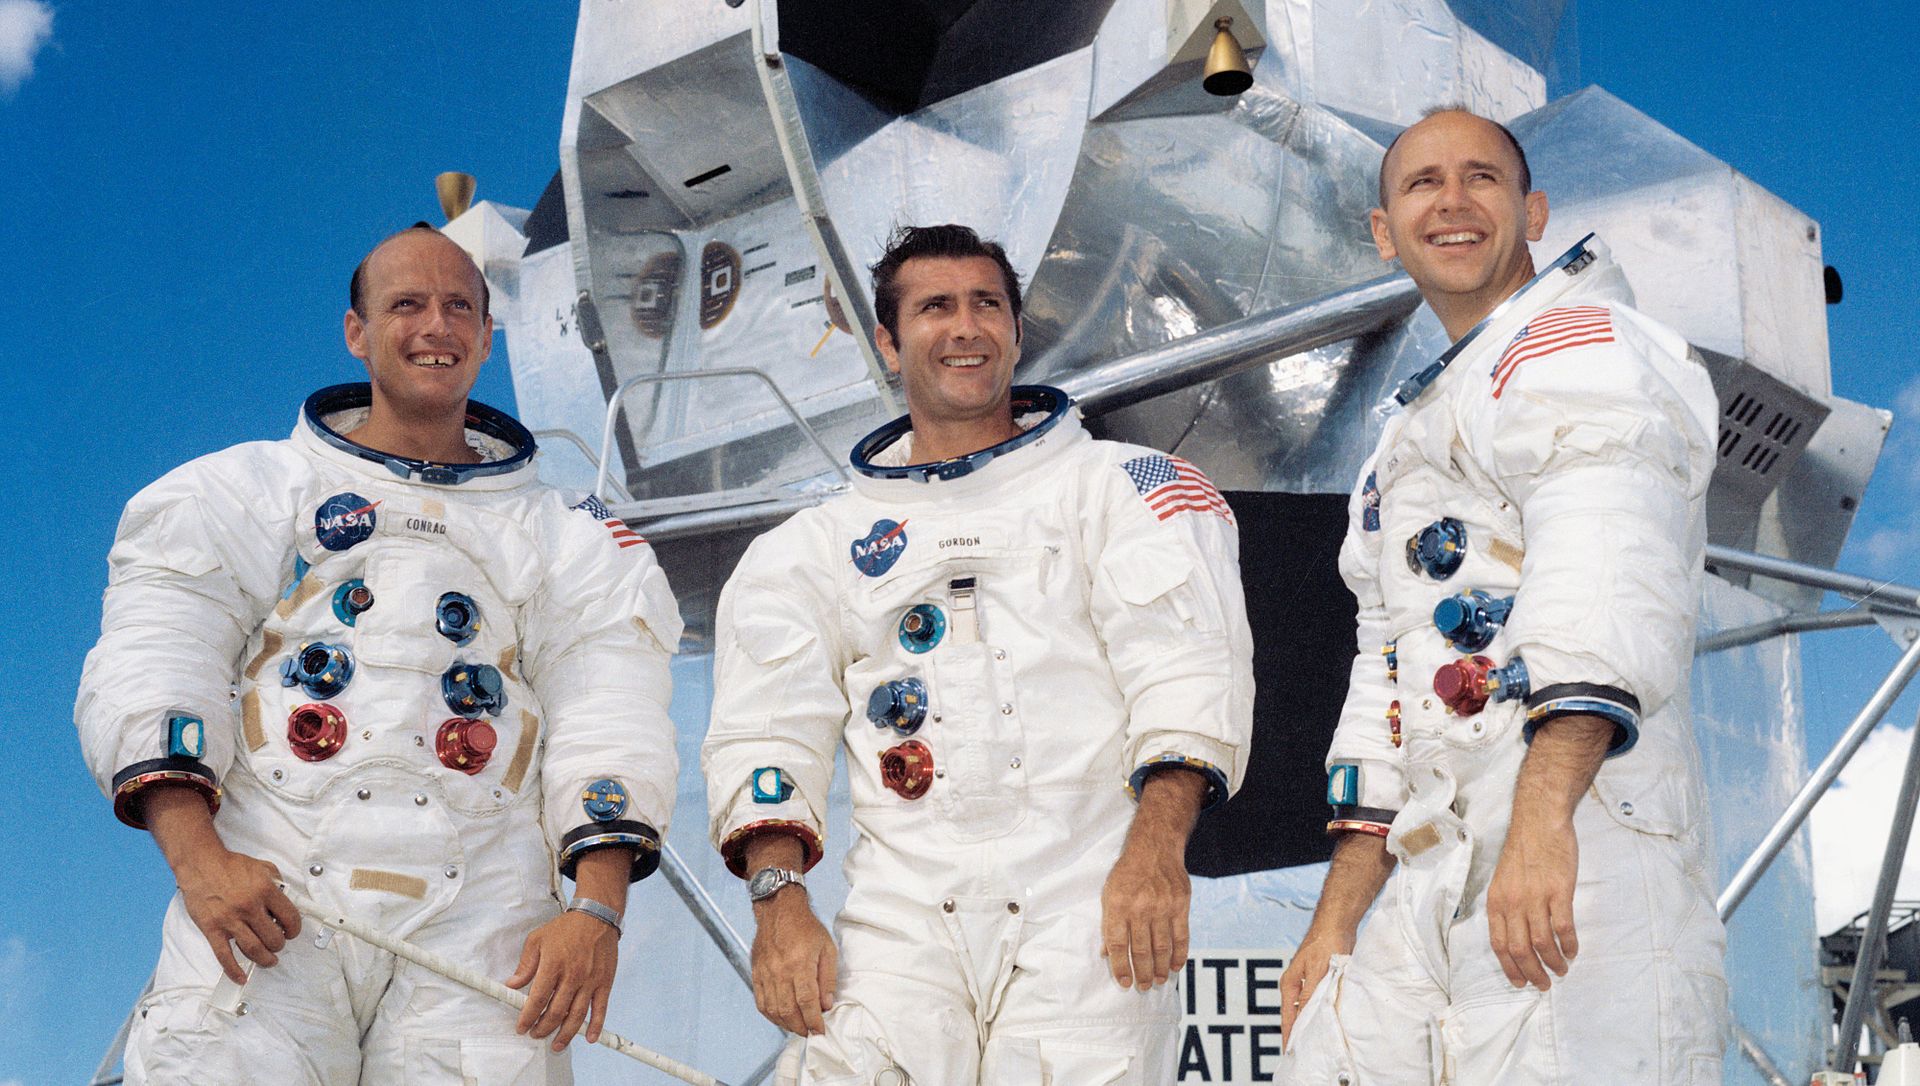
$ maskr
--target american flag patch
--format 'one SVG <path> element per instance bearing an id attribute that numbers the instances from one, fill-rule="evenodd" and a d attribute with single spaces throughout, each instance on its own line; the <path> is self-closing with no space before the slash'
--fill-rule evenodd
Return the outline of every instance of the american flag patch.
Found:
<path id="1" fill-rule="evenodd" d="M 1179 457 L 1154 455 L 1133 458 L 1122 465 L 1142 498 L 1162 522 L 1182 512 L 1210 513 L 1220 516 L 1231 524 L 1236 520 L 1224 498 L 1199 469 Z"/>
<path id="2" fill-rule="evenodd" d="M 1604 306 L 1581 306 L 1552 309 L 1537 316 L 1517 333 L 1492 370 L 1492 396 L 1499 399 L 1507 382 L 1523 362 L 1569 348 L 1613 342 L 1610 312 Z"/>
<path id="3" fill-rule="evenodd" d="M 646 543 L 645 539 L 631 529 L 621 520 L 613 515 L 606 505 L 595 496 L 589 495 L 571 508 L 584 511 L 598 519 L 607 527 L 619 547 L 623 548 Z"/>

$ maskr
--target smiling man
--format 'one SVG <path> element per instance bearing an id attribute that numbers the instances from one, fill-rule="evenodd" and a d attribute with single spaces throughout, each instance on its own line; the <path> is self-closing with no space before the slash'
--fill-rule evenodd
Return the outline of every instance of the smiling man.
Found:
<path id="1" fill-rule="evenodd" d="M 753 978 L 757 1004 L 769 1019 L 800 1036 L 781 1065 L 781 1082 L 957 1086 L 1051 1082 L 1162 1086 L 1173 1079 L 1179 1006 L 1169 979 L 1186 960 L 1189 885 L 1183 849 L 1200 811 L 1230 795 L 1245 768 L 1251 729 L 1251 656 L 1231 509 L 1195 467 L 1152 450 L 1090 439 L 1063 392 L 1011 383 L 1021 344 L 1019 283 L 1002 250 L 962 226 L 901 229 L 873 270 L 878 348 L 905 388 L 909 412 L 855 446 L 855 492 L 799 515 L 755 541 L 723 593 L 717 616 L 715 702 L 703 755 L 713 839 L 754 900 Z M 845 862 L 850 894 L 836 924 L 838 947 L 811 910 L 802 874 L 819 859 L 836 751 L 845 750 L 857 837 Z"/>
<path id="2" fill-rule="evenodd" d="M 329 387 L 309 397 L 290 440 L 246 444 L 184 464 L 130 501 L 112 551 L 101 638 L 86 662 L 76 714 L 84 755 L 122 822 L 150 830 L 178 883 L 151 992 L 141 1001 L 124 1057 L 128 1083 L 570 1083 L 565 1045 L 582 1026 L 593 1040 L 605 1019 L 628 883 L 653 871 L 676 785 L 667 660 L 679 637 L 678 611 L 649 549 L 592 499 L 573 505 L 535 478 L 532 436 L 509 416 L 467 399 L 493 336 L 485 281 L 465 251 L 423 224 L 382 241 L 354 273 L 344 325 L 348 350 L 365 363 L 371 383 Z M 301 917 L 280 883 L 336 912 L 385 930 L 528 992 L 524 1014 Z M 557 897 L 560 875 L 576 881 L 564 911 Z"/>
<path id="3" fill-rule="evenodd" d="M 1635 312 L 1624 276 L 1591 236 L 1537 275 L 1526 243 L 1540 238 L 1549 213 L 1518 144 L 1502 125 L 1447 107 L 1406 129 L 1385 154 L 1372 230 L 1382 259 L 1399 260 L 1455 343 L 1437 362 L 1405 382 L 1352 500 L 1340 569 L 1359 602 L 1358 652 L 1327 764 L 1335 853 L 1311 927 L 1281 982 L 1290 1082 L 1304 1084 L 1718 1083 L 1727 1021 L 1722 932 L 1710 889 L 1706 804 L 1686 699 L 1705 542 L 1704 497 L 1715 461 L 1716 401 L 1705 371 L 1682 337 Z"/>

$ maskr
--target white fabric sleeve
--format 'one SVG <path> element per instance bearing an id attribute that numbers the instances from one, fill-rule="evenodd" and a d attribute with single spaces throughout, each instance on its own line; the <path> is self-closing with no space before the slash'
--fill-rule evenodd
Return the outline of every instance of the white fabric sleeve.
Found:
<path id="1" fill-rule="evenodd" d="M 841 680 L 847 665 L 838 604 L 830 582 L 836 567 L 832 545 L 807 535 L 810 525 L 797 518 L 754 541 L 722 592 L 715 619 L 715 669 L 712 714 L 702 753 L 712 840 L 735 875 L 746 877 L 744 849 L 749 838 L 758 833 L 783 833 L 799 839 L 805 850 L 804 867 L 810 868 L 821 856 L 834 759 L 851 710 Z"/>
<path id="2" fill-rule="evenodd" d="M 525 676 L 547 716 L 541 775 L 543 821 L 563 873 L 570 877 L 579 856 L 596 848 L 627 847 L 635 853 L 634 880 L 657 867 L 659 843 L 666 834 L 676 793 L 677 763 L 674 727 L 668 712 L 671 696 L 670 660 L 683 628 L 676 603 L 650 546 L 638 542 L 623 547 L 589 508 L 566 509 L 558 493 L 539 509 L 544 519 L 541 537 L 549 567 L 541 588 L 523 608 L 521 634 Z M 590 785 L 604 779 L 624 789 L 625 809 L 608 818 L 596 818 L 582 800 Z"/>
<path id="3" fill-rule="evenodd" d="M 1330 831 L 1356 830 L 1382 835 L 1408 797 L 1403 761 L 1393 733 L 1392 714 L 1397 712 L 1399 691 L 1387 650 L 1391 631 L 1378 576 L 1383 555 L 1374 472 L 1375 453 L 1362 468 L 1360 479 L 1349 501 L 1349 523 L 1338 558 L 1340 573 L 1358 603 L 1356 641 L 1346 697 L 1325 762 L 1329 773 L 1327 797 L 1333 809 Z M 1352 772 L 1351 783 L 1342 777 Z"/>
<path id="4" fill-rule="evenodd" d="M 1597 712 L 1621 726 L 1614 753 L 1624 753 L 1638 737 L 1639 722 L 1682 690 L 1689 672 L 1703 527 L 1699 510 L 1713 465 L 1714 400 L 1703 368 L 1683 355 L 1684 343 L 1663 343 L 1639 332 L 1613 313 L 1613 341 L 1534 357 L 1510 374 L 1493 409 L 1491 459 L 1495 478 L 1520 511 L 1526 545 L 1519 590 L 1506 630 L 1510 650 L 1525 659 L 1531 683 L 1528 733 L 1559 712 Z M 1668 354 L 1661 366 L 1647 357 L 1657 350 Z"/>
<path id="5" fill-rule="evenodd" d="M 123 822 L 143 828 L 134 797 L 141 786 L 162 781 L 195 787 L 218 809 L 218 782 L 235 759 L 240 721 L 230 695 L 249 637 L 273 606 L 281 580 L 292 580 L 292 547 L 288 534 L 258 519 L 272 502 L 247 471 L 248 450 L 263 457 L 262 446 L 244 446 L 185 464 L 137 494 L 125 508 L 109 558 L 109 582 L 103 598 L 101 636 L 84 663 L 74 714 L 84 759 Z M 199 756 L 169 755 L 169 717 L 199 718 Z"/>
<path id="6" fill-rule="evenodd" d="M 1118 464 L 1102 465 L 1091 502 L 1085 534 L 1091 585 L 1090 613 L 1127 707 L 1124 758 L 1130 772 L 1127 785 L 1136 797 L 1148 774 L 1175 764 L 1200 771 L 1209 781 L 1208 807 L 1226 800 L 1241 784 L 1251 744 L 1253 688 L 1252 645 L 1239 569 L 1237 528 L 1225 503 L 1192 465 L 1184 465 L 1218 502 L 1217 508 L 1184 510 L 1161 517 L 1142 497 L 1127 470 Z"/>

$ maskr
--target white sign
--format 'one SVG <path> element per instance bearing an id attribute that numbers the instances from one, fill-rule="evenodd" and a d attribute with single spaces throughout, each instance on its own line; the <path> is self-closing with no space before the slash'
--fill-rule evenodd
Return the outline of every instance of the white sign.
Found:
<path id="1" fill-rule="evenodd" d="M 1276 1082 L 1281 1051 L 1281 1012 L 1280 981 L 1292 948 L 1283 951 L 1263 949 L 1192 950 L 1183 975 L 1184 1016 L 1176 1081 L 1181 1084 L 1247 1084 Z"/>

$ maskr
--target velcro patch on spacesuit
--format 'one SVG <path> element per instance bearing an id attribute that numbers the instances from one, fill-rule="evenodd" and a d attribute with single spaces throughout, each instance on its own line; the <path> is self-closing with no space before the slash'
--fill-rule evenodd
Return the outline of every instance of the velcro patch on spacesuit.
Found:
<path id="1" fill-rule="evenodd" d="M 1605 306 L 1576 306 L 1550 309 L 1536 316 L 1517 332 L 1491 371 L 1493 398 L 1500 398 L 1505 386 L 1519 366 L 1527 361 L 1572 348 L 1613 342 L 1611 314 Z"/>
<path id="2" fill-rule="evenodd" d="M 1408 857 L 1416 857 L 1438 845 L 1441 840 L 1440 833 L 1433 823 L 1429 822 L 1401 835 L 1399 842 L 1401 848 Z"/>
<path id="3" fill-rule="evenodd" d="M 244 668 L 244 676 L 249 679 L 256 679 L 268 661 L 279 656 L 283 643 L 283 637 L 277 632 L 269 629 L 262 632 L 262 649 Z"/>
<path id="4" fill-rule="evenodd" d="M 533 713 L 522 710 L 520 736 L 513 755 L 501 780 L 502 786 L 512 792 L 518 792 L 528 771 L 538 738 L 539 720 Z"/>
<path id="5" fill-rule="evenodd" d="M 349 888 L 356 890 L 371 890 L 391 893 L 417 900 L 424 899 L 427 886 L 425 879 L 396 872 L 359 868 L 355 868 L 350 871 Z"/>
<path id="6" fill-rule="evenodd" d="M 1164 521 L 1182 513 L 1216 514 L 1231 524 L 1235 523 L 1234 515 L 1223 496 L 1197 467 L 1179 457 L 1155 455 L 1134 458 L 1121 464 L 1139 495 L 1159 520 Z"/>

